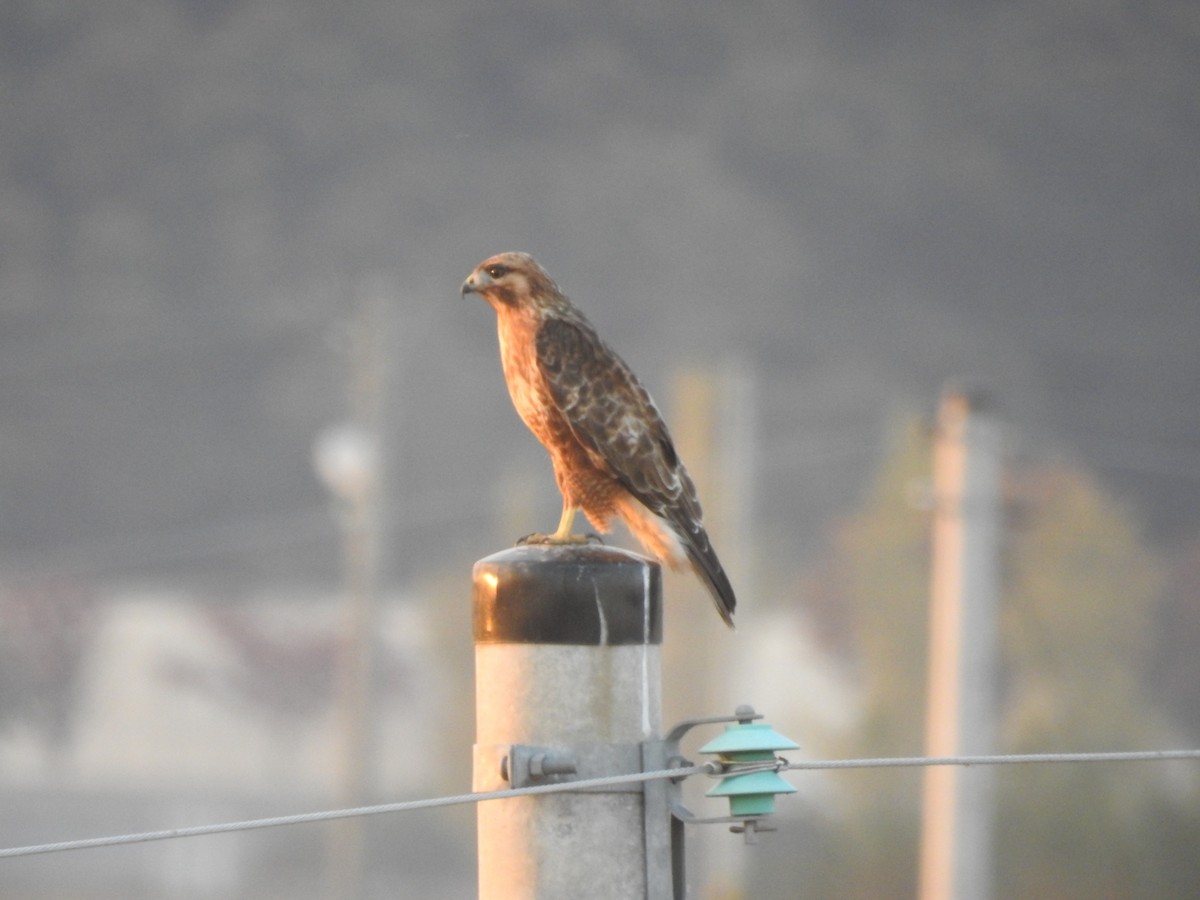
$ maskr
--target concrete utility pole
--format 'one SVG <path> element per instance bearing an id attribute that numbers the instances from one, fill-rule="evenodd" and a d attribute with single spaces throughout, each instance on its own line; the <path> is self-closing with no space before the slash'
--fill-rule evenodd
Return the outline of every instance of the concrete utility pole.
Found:
<path id="1" fill-rule="evenodd" d="M 476 735 L 473 789 L 483 791 L 643 771 L 644 743 L 661 741 L 661 574 L 658 564 L 626 551 L 595 544 L 518 546 L 480 560 L 474 568 L 474 631 L 476 662 Z M 670 818 L 665 781 L 595 790 L 487 801 L 477 807 L 479 895 L 482 900 L 567 897 L 583 900 L 671 897 Z"/>
<path id="2" fill-rule="evenodd" d="M 993 752 L 997 628 L 1000 456 L 999 427 L 974 398 L 949 390 L 942 398 L 934 450 L 934 516 L 926 754 L 930 756 L 983 755 Z M 993 771 L 990 766 L 967 769 L 945 766 L 925 768 L 920 893 L 921 900 L 986 900 L 991 896 L 992 868 Z"/>

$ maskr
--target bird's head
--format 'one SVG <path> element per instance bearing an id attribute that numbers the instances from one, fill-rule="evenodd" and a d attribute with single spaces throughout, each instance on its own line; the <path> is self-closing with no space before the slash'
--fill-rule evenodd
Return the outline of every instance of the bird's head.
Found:
<path id="1" fill-rule="evenodd" d="M 542 299 L 561 296 L 555 283 L 530 255 L 518 252 L 505 252 L 493 256 L 480 263 L 464 282 L 460 294 L 477 293 L 498 311 L 504 308 L 512 308 L 538 302 Z"/>

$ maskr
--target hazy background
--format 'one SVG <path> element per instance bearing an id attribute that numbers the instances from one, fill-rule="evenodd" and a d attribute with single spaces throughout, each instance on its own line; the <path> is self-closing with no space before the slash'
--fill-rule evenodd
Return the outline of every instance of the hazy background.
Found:
<path id="1" fill-rule="evenodd" d="M 404 693 L 380 756 L 394 759 L 396 742 L 438 741 L 446 767 L 392 768 L 377 786 L 382 799 L 458 792 L 469 786 L 470 690 L 437 674 L 437 654 L 470 657 L 469 576 L 473 561 L 557 520 L 558 502 L 547 460 L 512 412 L 499 372 L 492 312 L 457 288 L 480 259 L 509 248 L 532 252 L 639 373 L 682 433 L 688 384 L 737 384 L 744 402 L 714 402 L 717 430 L 736 430 L 738 453 L 706 463 L 714 489 L 735 478 L 741 490 L 716 502 L 741 596 L 738 654 L 754 657 L 754 623 L 789 621 L 813 640 L 793 653 L 859 698 L 871 664 L 828 582 L 845 522 L 862 510 L 909 417 L 930 418 L 949 378 L 985 388 L 997 402 L 1014 467 L 1063 466 L 1128 522 L 1138 559 L 1154 559 L 1138 661 L 1161 726 L 1148 746 L 1200 740 L 1195 691 L 1200 540 L 1200 7 L 1191 1 L 878 4 L 864 0 L 669 4 L 408 2 L 13 0 L 0 5 L 0 553 L 5 655 L 0 741 L 7 845 L 281 812 L 274 755 L 312 728 L 303 809 L 323 804 L 330 631 L 340 580 L 338 519 L 311 463 L 316 435 L 351 412 L 355 316 L 366 298 L 383 299 L 384 590 L 394 622 L 381 668 L 384 694 Z M 219 842 L 220 851 L 143 848 L 0 864 L 28 896 L 64 896 L 80 882 L 123 896 L 192 895 L 302 896 L 307 882 L 280 887 L 294 833 Z M 98 711 L 99 679 L 162 691 L 189 748 L 127 758 L 146 717 Z M 445 825 L 452 868 L 473 865 L 469 812 Z M 195 725 L 234 697 L 243 705 L 238 740 Z M 370 825 L 388 866 L 395 834 L 430 833 L 430 819 Z M 176 649 L 121 677 L 107 661 L 166 643 Z M 261 760 L 224 786 L 217 772 L 250 754 Z M 666 718 L 726 711 L 680 700 Z M 710 615 L 707 607 L 668 600 L 669 616 Z M 745 676 L 742 693 L 761 707 L 768 688 Z M 1053 485 L 1029 478 L 1025 494 L 1054 495 Z M 280 739 L 254 730 L 278 713 Z M 785 859 L 797 836 L 769 837 Z M 172 800 L 191 777 L 208 786 Z M 264 699 L 271 678 L 293 689 Z M 865 737 L 852 752 L 884 752 Z M 405 875 L 435 854 L 426 845 Z"/>

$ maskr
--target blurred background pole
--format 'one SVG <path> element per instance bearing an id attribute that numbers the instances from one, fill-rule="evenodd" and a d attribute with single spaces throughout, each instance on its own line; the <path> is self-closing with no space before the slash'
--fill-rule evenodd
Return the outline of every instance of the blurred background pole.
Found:
<path id="1" fill-rule="evenodd" d="M 372 727 L 370 699 L 379 568 L 383 393 L 385 362 L 383 342 L 386 331 L 387 297 L 379 284 L 362 289 L 351 324 L 349 339 L 350 372 L 348 394 L 349 420 L 320 434 L 314 449 L 315 464 L 319 475 L 336 499 L 342 536 L 343 593 L 335 663 L 334 704 L 336 735 L 335 805 L 345 808 L 364 804 Z M 329 827 L 326 897 L 353 900 L 363 894 L 364 854 L 362 820 L 356 817 L 335 821 Z"/>
<path id="2" fill-rule="evenodd" d="M 753 559 L 755 518 L 754 513 L 756 442 L 758 438 L 756 384 L 749 364 L 738 356 L 729 356 L 712 367 L 683 367 L 672 373 L 669 420 L 680 456 L 685 460 L 702 499 L 706 527 L 743 606 L 757 596 Z M 718 617 L 708 614 L 711 602 L 705 589 L 691 573 L 667 574 L 668 592 L 688 615 L 673 616 L 667 625 L 666 668 L 671 674 L 663 690 L 667 721 L 704 715 L 713 709 L 734 709 L 751 688 L 761 692 L 762 685 L 749 685 L 747 667 L 738 663 L 738 635 L 730 634 Z M 692 886 L 701 887 L 714 897 L 740 896 L 745 890 L 747 856 L 737 841 L 730 841 L 724 828 L 696 828 L 689 831 L 687 875 Z"/>
<path id="3" fill-rule="evenodd" d="M 479 560 L 474 569 L 474 634 L 476 657 L 476 730 L 474 790 L 481 791 L 643 770 L 643 742 L 661 740 L 661 582 L 658 564 L 623 550 L 592 544 L 519 546 Z M 573 900 L 670 898 L 670 816 L 663 782 L 644 790 L 641 785 L 619 785 L 611 789 L 487 801 L 477 806 L 479 896 L 484 900 L 569 897 Z M 560 775 L 538 775 L 552 768 Z"/>
<path id="4" fill-rule="evenodd" d="M 999 427 L 974 397 L 948 390 L 941 401 L 934 450 L 934 517 L 926 752 L 928 756 L 993 753 L 997 627 L 1000 455 Z M 925 768 L 920 884 L 920 900 L 986 900 L 991 894 L 992 868 L 993 771 L 989 766 L 967 769 L 945 766 Z"/>

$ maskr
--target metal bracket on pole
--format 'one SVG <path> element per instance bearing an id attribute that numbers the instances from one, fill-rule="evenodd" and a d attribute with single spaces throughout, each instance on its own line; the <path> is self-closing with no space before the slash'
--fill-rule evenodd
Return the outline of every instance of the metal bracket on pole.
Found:
<path id="1" fill-rule="evenodd" d="M 574 753 L 569 750 L 551 748 L 533 747 L 525 745 L 512 745 L 500 763 L 500 774 L 514 789 L 534 784 L 542 784 L 571 779 L 552 779 L 551 776 L 563 776 L 575 774 L 578 770 L 578 764 Z"/>
<path id="2" fill-rule="evenodd" d="M 693 764 L 681 754 L 680 743 L 684 736 L 695 727 L 716 724 L 744 723 L 764 718 L 747 704 L 739 707 L 733 715 L 701 717 L 685 719 L 675 725 L 663 740 L 664 754 L 668 768 L 686 768 Z M 774 830 L 771 826 L 760 826 L 754 817 L 738 816 L 698 817 L 682 803 L 682 779 L 673 780 L 668 785 L 672 818 L 684 824 L 712 824 L 735 823 L 730 829 L 735 833 L 745 833 L 746 843 L 754 843 L 756 832 Z M 712 775 L 719 775 L 725 769 L 722 764 L 714 761 L 706 764 Z"/>
<path id="3" fill-rule="evenodd" d="M 757 833 L 777 831 L 776 826 L 764 824 L 760 818 L 734 815 L 729 816 L 697 817 L 681 804 L 672 804 L 671 811 L 674 818 L 685 824 L 714 824 L 731 823 L 730 832 L 737 834 L 744 834 L 746 844 L 757 844 Z"/>
<path id="4" fill-rule="evenodd" d="M 582 744 L 552 747 L 517 744 L 502 744 L 475 748 L 477 762 L 482 762 L 481 770 L 495 772 L 503 785 L 510 788 L 563 783 L 612 775 L 641 773 L 641 744 Z M 588 793 L 642 793 L 642 785 L 636 782 L 580 789 Z"/>
<path id="5" fill-rule="evenodd" d="M 686 776 L 646 784 L 646 813 L 648 817 L 655 811 L 660 815 L 665 804 L 670 816 L 670 847 L 672 894 L 678 900 L 686 896 L 685 824 L 729 823 L 734 833 L 742 833 L 747 844 L 756 843 L 758 832 L 773 830 L 771 826 L 764 825 L 761 818 L 764 813 L 709 817 L 697 817 L 683 804 L 681 784 Z M 643 766 L 645 771 L 691 768 L 692 763 L 682 755 L 680 744 L 684 736 L 696 726 L 725 724 L 735 728 L 747 725 L 763 717 L 748 706 L 739 706 L 733 715 L 701 717 L 684 720 L 675 725 L 663 740 L 643 743 Z M 736 762 L 722 754 L 721 759 L 705 763 L 705 769 L 715 776 L 731 773 L 723 783 L 737 777 L 732 770 L 739 768 Z M 766 763 L 760 762 L 755 766 L 755 772 L 763 772 Z M 708 744 L 701 752 L 708 752 Z"/>
<path id="6" fill-rule="evenodd" d="M 759 833 L 775 830 L 764 819 L 774 811 L 774 795 L 795 790 L 777 774 L 784 762 L 774 751 L 798 746 L 772 730 L 750 706 L 739 706 L 733 715 L 693 718 L 676 724 L 664 739 L 629 743 L 557 745 L 497 744 L 475 745 L 475 789 L 482 790 L 568 783 L 597 777 L 693 768 L 680 749 L 681 739 L 696 726 L 726 724 L 725 732 L 699 749 L 719 756 L 702 767 L 720 781 L 707 795 L 728 797 L 732 815 L 704 817 L 693 814 L 682 802 L 682 783 L 686 776 L 579 789 L 579 793 L 642 794 L 646 896 L 654 898 L 685 897 L 685 825 L 726 823 L 749 844 L 755 844 Z M 659 862 L 670 858 L 670 870 Z"/>
<path id="7" fill-rule="evenodd" d="M 722 777 L 721 783 L 708 792 L 708 796 L 726 796 L 730 799 L 731 816 L 697 817 L 682 802 L 681 778 L 666 782 L 672 820 L 671 837 L 672 872 L 677 896 L 683 896 L 679 887 L 685 884 L 684 824 L 730 823 L 732 832 L 742 834 L 747 844 L 756 844 L 758 833 L 776 830 L 762 819 L 774 811 L 774 794 L 792 792 L 796 790 L 778 775 L 778 769 L 787 762 L 774 755 L 776 750 L 798 748 L 794 742 L 778 734 L 766 724 L 751 724 L 763 717 L 751 707 L 743 704 L 730 716 L 712 716 L 685 720 L 674 726 L 660 745 L 659 754 L 666 768 L 688 768 L 692 764 L 681 755 L 680 742 L 689 731 L 700 725 L 726 724 L 725 733 L 701 747 L 700 752 L 718 754 L 718 759 L 704 764 L 710 774 Z"/>

